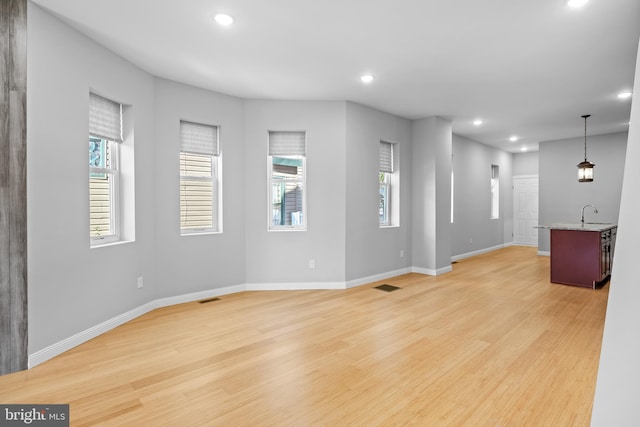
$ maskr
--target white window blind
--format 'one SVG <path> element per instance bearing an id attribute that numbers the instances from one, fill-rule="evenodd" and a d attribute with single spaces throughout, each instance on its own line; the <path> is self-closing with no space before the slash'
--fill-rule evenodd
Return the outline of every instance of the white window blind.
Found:
<path id="1" fill-rule="evenodd" d="M 185 121 L 180 121 L 181 143 L 181 152 L 219 156 L 218 132 L 218 128 L 215 126 L 201 124 Z"/>
<path id="2" fill-rule="evenodd" d="M 392 173 L 394 172 L 393 165 L 393 144 L 391 143 L 381 141 L 379 148 L 379 170 L 383 172 L 387 172 Z"/>
<path id="3" fill-rule="evenodd" d="M 122 123 L 121 104 L 92 93 L 90 93 L 89 114 L 89 133 L 96 137 L 110 141 L 119 142 L 123 142 L 122 133 Z"/>
<path id="4" fill-rule="evenodd" d="M 303 131 L 269 131 L 269 156 L 306 156 L 305 132 Z"/>
<path id="5" fill-rule="evenodd" d="M 216 156 L 220 155 L 218 145 L 218 127 L 180 120 L 180 151 L 188 153 L 201 154 L 207 154 L 211 156 Z"/>
<path id="6" fill-rule="evenodd" d="M 499 210 L 500 206 L 499 199 L 499 165 L 491 165 L 491 178 L 490 182 L 491 192 L 491 219 L 499 219 Z"/>

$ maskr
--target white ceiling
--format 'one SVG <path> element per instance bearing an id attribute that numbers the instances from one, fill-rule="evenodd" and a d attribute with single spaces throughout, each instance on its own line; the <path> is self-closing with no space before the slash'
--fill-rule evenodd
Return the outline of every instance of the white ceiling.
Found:
<path id="1" fill-rule="evenodd" d="M 640 0 L 591 0 L 580 10 L 569 9 L 565 0 L 206 0 L 32 0 L 82 32 L 153 75 L 244 98 L 303 100 L 350 100 L 410 119 L 439 115 L 452 121 L 454 132 L 483 143 L 516 152 L 524 145 L 535 151 L 539 141 L 583 136 L 584 124 L 581 114 L 593 114 L 588 123 L 588 135 L 624 131 L 628 128 L 631 100 L 617 100 L 616 93 L 632 89 L 640 26 Z M 221 27 L 212 20 L 217 12 L 226 12 L 236 19 L 231 27 Z M 366 72 L 377 76 L 373 84 L 363 85 L 358 78 Z M 485 122 L 478 128 L 470 122 L 479 117 Z M 511 134 L 521 137 L 517 143 L 508 142 Z"/>

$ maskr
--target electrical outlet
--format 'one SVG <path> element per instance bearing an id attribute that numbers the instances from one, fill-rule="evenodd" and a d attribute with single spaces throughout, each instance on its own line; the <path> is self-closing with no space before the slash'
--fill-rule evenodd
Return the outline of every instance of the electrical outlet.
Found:
<path id="1" fill-rule="evenodd" d="M 400 250 L 400 257 L 403 258 L 404 256 L 404 250 Z"/>
<path id="2" fill-rule="evenodd" d="M 308 263 L 309 269 L 315 269 L 315 259 L 310 259 Z"/>
<path id="3" fill-rule="evenodd" d="M 137 287 L 138 289 L 143 288 L 144 285 L 143 280 L 143 276 L 139 276 L 137 279 Z"/>

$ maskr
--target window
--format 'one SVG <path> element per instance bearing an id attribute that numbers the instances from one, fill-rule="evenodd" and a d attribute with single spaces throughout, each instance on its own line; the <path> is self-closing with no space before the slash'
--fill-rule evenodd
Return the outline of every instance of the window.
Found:
<path id="1" fill-rule="evenodd" d="M 379 221 L 380 225 L 389 225 L 389 218 L 390 176 L 389 172 L 380 171 L 379 174 L 380 183 L 379 190 Z"/>
<path id="2" fill-rule="evenodd" d="M 297 229 L 302 230 L 306 229 L 306 137 L 305 132 L 294 132 L 290 131 L 278 132 L 270 131 L 268 145 L 269 177 L 269 230 L 290 229 Z"/>
<path id="3" fill-rule="evenodd" d="M 94 94 L 90 93 L 89 115 L 89 233 L 92 245 L 96 245 L 120 240 L 119 195 L 120 184 L 119 161 L 119 147 L 122 142 L 122 108 L 120 104 Z"/>
<path id="4" fill-rule="evenodd" d="M 380 226 L 386 226 L 397 225 L 397 221 L 393 220 L 398 217 L 397 213 L 398 201 L 398 175 L 394 164 L 395 158 L 395 144 L 387 142 L 380 141 L 379 150 L 379 222 Z"/>
<path id="5" fill-rule="evenodd" d="M 499 219 L 499 165 L 491 165 L 491 179 L 490 183 L 491 193 L 491 219 Z"/>
<path id="6" fill-rule="evenodd" d="M 453 224 L 454 222 L 454 174 L 453 167 L 452 165 L 451 180 L 451 190 L 450 217 L 450 223 Z"/>
<path id="7" fill-rule="evenodd" d="M 191 234 L 217 232 L 221 232 L 221 225 L 219 212 L 220 200 L 220 156 L 218 140 L 218 127 L 184 121 L 180 121 L 181 144 L 179 160 L 180 164 L 180 229 L 182 235 Z"/>

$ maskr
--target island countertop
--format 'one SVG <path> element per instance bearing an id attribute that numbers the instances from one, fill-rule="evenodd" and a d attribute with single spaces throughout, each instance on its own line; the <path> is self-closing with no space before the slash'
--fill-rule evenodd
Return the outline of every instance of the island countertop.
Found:
<path id="1" fill-rule="evenodd" d="M 537 228 L 560 230 L 587 231 L 594 231 L 599 232 L 609 230 L 617 227 L 617 224 L 609 223 L 583 223 L 585 224 L 577 223 L 554 223 L 550 225 L 541 225 Z"/>

